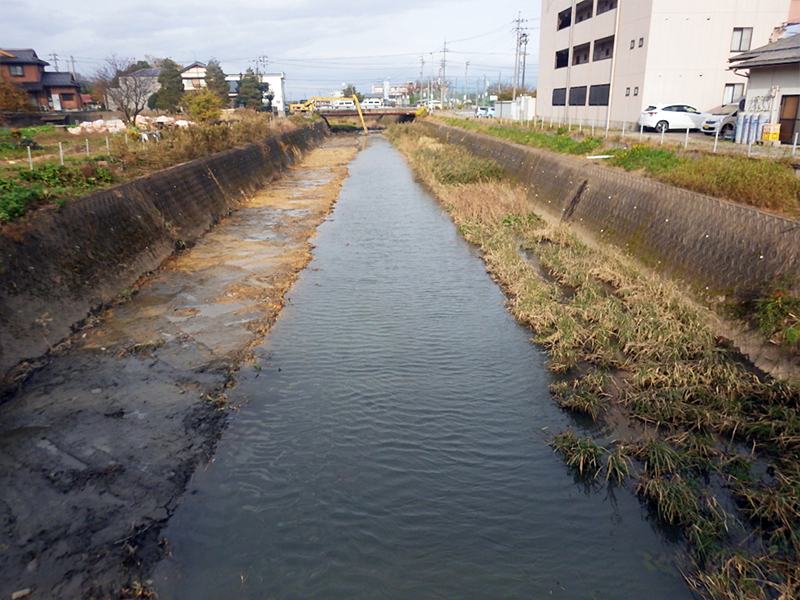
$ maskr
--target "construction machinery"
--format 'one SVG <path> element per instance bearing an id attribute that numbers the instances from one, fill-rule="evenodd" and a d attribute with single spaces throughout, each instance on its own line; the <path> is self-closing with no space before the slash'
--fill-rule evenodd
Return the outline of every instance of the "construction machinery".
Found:
<path id="1" fill-rule="evenodd" d="M 350 97 L 313 97 L 301 103 L 290 103 L 289 108 L 290 112 L 295 113 L 301 113 L 323 112 L 326 114 L 331 114 L 338 110 L 346 110 L 350 109 L 352 105 L 356 110 L 360 119 L 364 131 L 368 134 L 368 130 L 363 115 L 358 97 L 354 95 Z"/>

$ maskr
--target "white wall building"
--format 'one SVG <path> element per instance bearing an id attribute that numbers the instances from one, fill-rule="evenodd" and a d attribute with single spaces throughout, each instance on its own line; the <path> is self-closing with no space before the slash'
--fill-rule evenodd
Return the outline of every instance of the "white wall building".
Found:
<path id="1" fill-rule="evenodd" d="M 267 94 L 273 93 L 272 106 L 274 112 L 281 116 L 285 115 L 285 109 L 287 106 L 285 96 L 285 73 L 281 72 L 279 73 L 265 74 L 261 74 L 260 79 L 262 83 L 267 83 L 269 87 Z M 241 73 L 236 75 L 226 75 L 225 79 L 230 83 L 239 81 L 242 77 Z M 233 94 L 236 86 L 231 86 Z M 267 101 L 265 97 L 265 105 Z"/>
<path id="2" fill-rule="evenodd" d="M 799 0 L 543 0 L 542 7 L 537 110 L 540 116 L 564 122 L 580 120 L 619 127 L 623 123 L 636 123 L 643 109 L 652 104 L 678 102 L 691 105 L 701 110 L 738 100 L 745 93 L 746 79 L 728 70 L 728 59 L 738 53 L 768 43 L 774 29 L 788 20 L 791 5 Z"/>

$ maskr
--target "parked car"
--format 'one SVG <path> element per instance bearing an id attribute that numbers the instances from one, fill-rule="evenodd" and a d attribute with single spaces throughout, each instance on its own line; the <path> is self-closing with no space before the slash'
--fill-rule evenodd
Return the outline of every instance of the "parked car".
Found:
<path id="1" fill-rule="evenodd" d="M 716 135 L 719 130 L 719 137 L 731 139 L 735 137 L 737 123 L 737 119 L 740 109 L 739 103 L 718 106 L 710 111 L 710 115 L 703 123 L 701 130 L 708 135 Z"/>
<path id="2" fill-rule="evenodd" d="M 495 115 L 495 107 L 487 107 L 476 107 L 475 112 L 475 118 L 493 118 Z"/>
<path id="3" fill-rule="evenodd" d="M 683 104 L 656 104 L 647 107 L 642 113 L 637 124 L 646 128 L 653 128 L 659 133 L 673 129 L 683 130 L 687 129 L 700 129 L 705 119 L 709 117 L 709 113 L 704 113 L 691 106 Z"/>

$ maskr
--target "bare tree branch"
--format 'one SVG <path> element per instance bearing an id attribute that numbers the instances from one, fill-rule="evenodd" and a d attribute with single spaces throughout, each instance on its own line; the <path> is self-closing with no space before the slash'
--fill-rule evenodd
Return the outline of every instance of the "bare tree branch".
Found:
<path id="1" fill-rule="evenodd" d="M 134 126 L 136 118 L 147 105 L 147 101 L 152 94 L 158 91 L 157 74 L 154 78 L 148 69 L 137 68 L 137 64 L 131 58 L 122 58 L 112 54 L 97 72 L 96 77 L 104 86 L 109 102 L 118 110 L 122 112 L 122 118 L 128 127 Z"/>

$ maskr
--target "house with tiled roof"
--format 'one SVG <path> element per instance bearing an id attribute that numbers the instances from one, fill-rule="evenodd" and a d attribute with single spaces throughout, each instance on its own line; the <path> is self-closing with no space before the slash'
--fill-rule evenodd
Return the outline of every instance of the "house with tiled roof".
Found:
<path id="1" fill-rule="evenodd" d="M 796 143 L 800 138 L 800 34 L 795 34 L 730 58 L 730 68 L 736 72 L 742 71 L 748 78 L 748 86 L 745 110 L 748 112 L 761 113 L 768 118 L 770 124 L 780 124 L 779 139 L 784 144 Z"/>
<path id="2" fill-rule="evenodd" d="M 80 90 L 80 85 L 72 73 L 64 72 L 49 72 L 44 69 L 50 64 L 40 59 L 33 49 L 0 49 L 0 77 L 16 83 L 28 92 L 31 103 L 40 110 L 80 110 L 83 106 Z"/>
<path id="3" fill-rule="evenodd" d="M 205 78 L 207 65 L 201 62 L 195 62 L 182 69 L 180 72 L 184 89 L 185 92 L 190 92 L 202 89 L 208 87 Z"/>

